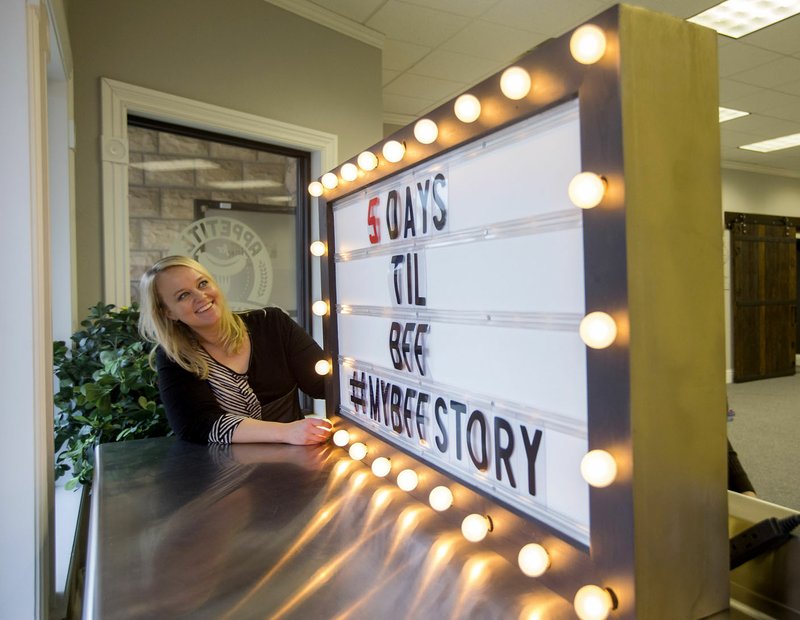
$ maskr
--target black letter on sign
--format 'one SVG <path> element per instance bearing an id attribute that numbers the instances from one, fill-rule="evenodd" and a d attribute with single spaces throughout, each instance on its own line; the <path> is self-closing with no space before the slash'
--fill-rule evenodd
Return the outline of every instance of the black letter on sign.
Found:
<path id="1" fill-rule="evenodd" d="M 467 412 L 467 405 L 456 401 L 452 400 L 450 402 L 450 407 L 455 410 L 456 414 L 456 454 L 457 460 L 462 460 L 461 431 L 461 416 Z"/>
<path id="2" fill-rule="evenodd" d="M 406 189 L 405 216 L 404 229 L 403 237 L 407 239 L 410 229 L 412 238 L 416 236 L 416 232 L 414 214 L 414 209 L 411 186 L 407 186 Z"/>
<path id="3" fill-rule="evenodd" d="M 375 378 L 374 391 L 373 388 L 372 376 L 369 376 L 369 394 L 370 414 L 370 418 L 375 421 L 380 422 L 380 391 L 378 378 Z"/>
<path id="4" fill-rule="evenodd" d="M 365 373 L 362 371 L 360 379 L 357 372 L 354 369 L 352 378 L 348 381 L 351 387 L 350 398 L 353 405 L 354 414 L 356 413 L 361 409 L 362 413 L 365 413 Z"/>
<path id="5" fill-rule="evenodd" d="M 416 390 L 410 388 L 406 388 L 403 406 L 403 419 L 406 432 L 409 438 L 413 438 L 413 434 L 411 422 L 412 411 L 411 406 L 412 402 L 416 395 Z"/>
<path id="6" fill-rule="evenodd" d="M 404 263 L 404 255 L 394 255 L 391 257 L 392 269 L 392 278 L 394 286 L 393 288 L 395 297 L 396 304 L 402 304 L 402 291 L 401 287 L 402 271 L 402 267 Z"/>
<path id="7" fill-rule="evenodd" d="M 403 366 L 402 356 L 401 355 L 399 345 L 401 331 L 402 329 L 400 324 L 396 322 L 392 322 L 390 330 L 390 334 L 389 343 L 390 353 L 394 368 L 397 370 L 402 370 Z"/>
<path id="8" fill-rule="evenodd" d="M 392 427 L 395 432 L 399 434 L 402 433 L 403 427 L 402 422 L 401 409 L 402 391 L 400 387 L 392 383 L 391 390 L 391 411 Z"/>
<path id="9" fill-rule="evenodd" d="M 422 306 L 426 306 L 426 298 L 420 294 L 421 285 L 420 287 L 419 260 L 419 254 L 415 252 L 413 255 L 414 257 L 414 281 L 415 285 L 414 292 L 414 305 Z M 410 269 L 410 265 L 407 265 L 407 269 Z M 409 303 L 412 301 L 409 298 Z"/>
<path id="10" fill-rule="evenodd" d="M 383 418 L 385 426 L 390 426 L 390 415 L 389 396 L 391 384 L 381 380 L 381 397 L 383 408 Z"/>
<path id="11" fill-rule="evenodd" d="M 427 443 L 427 439 L 425 436 L 425 411 L 423 408 L 429 400 L 429 394 L 421 391 L 418 395 L 416 411 L 416 416 L 415 414 L 417 431 L 420 441 Z"/>
<path id="12" fill-rule="evenodd" d="M 445 199 L 437 191 L 437 187 L 446 188 L 447 182 L 443 174 L 439 173 L 434 177 L 433 188 L 433 199 L 439 209 L 440 215 L 434 215 L 433 218 L 434 227 L 440 231 L 444 228 L 447 218 L 447 205 Z"/>
<path id="13" fill-rule="evenodd" d="M 404 329 L 402 339 L 402 343 L 401 347 L 403 360 L 406 368 L 409 372 L 413 372 L 411 353 L 411 343 L 409 340 L 409 336 L 413 336 L 416 325 L 415 323 L 407 322 Z"/>
<path id="14" fill-rule="evenodd" d="M 486 422 L 483 413 L 479 410 L 474 410 L 470 416 L 467 425 L 466 438 L 467 436 L 467 446 L 470 457 L 473 463 L 479 471 L 485 471 L 488 467 L 487 441 Z M 481 452 L 480 459 L 477 458 L 473 449 L 472 432 L 472 427 L 476 422 L 480 428 Z"/>
<path id="15" fill-rule="evenodd" d="M 397 190 L 390 190 L 387 195 L 386 218 L 387 228 L 388 228 L 390 239 L 397 239 L 399 235 L 399 198 Z"/>
<path id="16" fill-rule="evenodd" d="M 439 451 L 444 454 L 447 452 L 449 440 L 448 439 L 447 429 L 441 416 L 442 411 L 446 416 L 448 412 L 446 404 L 443 398 L 437 397 L 435 404 L 435 418 L 438 426 L 441 433 L 441 437 L 437 436 L 435 439 L 436 446 Z"/>
<path id="17" fill-rule="evenodd" d="M 421 376 L 425 376 L 424 359 L 424 350 L 422 345 L 420 342 L 422 334 L 430 332 L 428 324 L 419 324 L 416 334 L 414 345 L 414 349 L 415 357 Z"/>
<path id="18" fill-rule="evenodd" d="M 528 486 L 530 495 L 535 496 L 536 492 L 535 474 L 536 470 L 535 463 L 541 443 L 542 432 L 539 428 L 535 431 L 532 441 L 530 438 L 526 427 L 521 425 L 522 434 L 528 463 Z"/>
<path id="19" fill-rule="evenodd" d="M 430 179 L 426 179 L 424 189 L 420 182 L 417 183 L 417 188 L 419 200 L 422 212 L 422 222 L 423 228 L 422 233 L 427 234 L 428 217 L 427 213 L 428 207 L 428 200 L 430 188 Z"/>
<path id="20" fill-rule="evenodd" d="M 495 416 L 494 436 L 496 480 L 502 481 L 501 460 L 505 465 L 506 471 L 508 476 L 510 485 L 514 488 L 516 488 L 515 478 L 511 467 L 510 460 L 514 450 L 514 438 L 513 431 L 510 424 L 503 418 Z M 504 432 L 507 439 L 507 445 L 503 446 L 501 439 L 501 431 Z"/>

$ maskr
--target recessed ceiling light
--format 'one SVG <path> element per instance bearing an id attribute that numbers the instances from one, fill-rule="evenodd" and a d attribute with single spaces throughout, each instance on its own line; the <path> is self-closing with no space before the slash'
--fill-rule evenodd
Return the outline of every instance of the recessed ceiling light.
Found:
<path id="1" fill-rule="evenodd" d="M 760 152 L 764 153 L 800 146 L 800 133 L 788 135 L 779 137 L 764 141 L 743 145 L 739 147 L 741 149 Z"/>
<path id="2" fill-rule="evenodd" d="M 727 0 L 692 17 L 687 20 L 713 29 L 719 33 L 734 38 L 739 38 L 800 13 L 800 0 L 760 0 L 756 3 L 752 0 Z"/>
<path id="3" fill-rule="evenodd" d="M 142 169 L 148 171 L 160 172 L 169 171 L 199 170 L 202 169 L 215 169 L 220 167 L 220 165 L 211 161 L 199 159 L 177 159 L 173 160 L 156 160 L 140 162 L 132 162 L 129 167 Z"/>
<path id="4" fill-rule="evenodd" d="M 239 189 L 251 189 L 266 188 L 281 187 L 282 183 L 272 180 L 239 180 L 235 181 L 223 181 L 211 182 L 207 185 L 220 189 L 234 190 Z"/>
<path id="5" fill-rule="evenodd" d="M 749 115 L 749 112 L 732 109 L 731 108 L 719 107 L 719 121 L 720 123 L 744 116 Z"/>

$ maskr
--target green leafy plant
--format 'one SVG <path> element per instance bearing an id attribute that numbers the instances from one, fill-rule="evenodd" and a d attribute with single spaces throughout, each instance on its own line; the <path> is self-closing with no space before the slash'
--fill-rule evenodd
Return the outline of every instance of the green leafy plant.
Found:
<path id="1" fill-rule="evenodd" d="M 139 314 L 137 306 L 116 309 L 113 305 L 98 304 L 91 309 L 88 318 L 81 323 L 82 328 L 71 336 L 71 344 L 60 341 L 54 342 L 54 369 L 58 382 L 54 398 L 56 408 L 54 424 L 57 478 L 71 470 L 74 476 L 66 485 L 66 489 L 92 482 L 95 447 L 102 443 L 171 435 L 157 386 L 155 371 L 149 366 L 148 355 L 151 345 L 142 341 L 137 330 Z"/>

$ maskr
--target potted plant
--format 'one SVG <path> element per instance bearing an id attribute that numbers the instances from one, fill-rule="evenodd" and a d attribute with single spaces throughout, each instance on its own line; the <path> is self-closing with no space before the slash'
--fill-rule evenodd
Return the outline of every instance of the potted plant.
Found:
<path id="1" fill-rule="evenodd" d="M 101 443 L 164 436 L 171 434 L 159 397 L 155 371 L 150 367 L 148 357 L 151 346 L 140 338 L 138 330 L 139 311 L 136 305 L 120 308 L 98 302 L 81 325 L 81 329 L 72 335 L 70 345 L 60 340 L 54 343 L 54 369 L 58 382 L 54 396 L 56 409 L 54 418 L 56 479 L 71 470 L 73 477 L 64 487 L 69 489 L 92 482 L 95 447 Z"/>

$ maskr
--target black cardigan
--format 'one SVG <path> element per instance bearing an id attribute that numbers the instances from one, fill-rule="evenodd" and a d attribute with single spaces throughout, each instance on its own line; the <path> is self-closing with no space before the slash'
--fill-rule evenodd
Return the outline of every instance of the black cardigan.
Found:
<path id="1" fill-rule="evenodd" d="M 313 398 L 324 399 L 324 378 L 315 372 L 314 364 L 325 357 L 323 351 L 304 329 L 278 308 L 265 308 L 240 314 L 250 334 L 251 350 L 247 379 L 263 407 L 298 388 Z M 165 352 L 159 347 L 156 356 L 159 390 L 171 428 L 180 438 L 197 443 L 207 444 L 209 433 L 215 422 L 225 413 L 218 404 L 207 381 L 185 370 L 168 358 Z M 295 397 L 296 419 L 303 417 Z"/>

